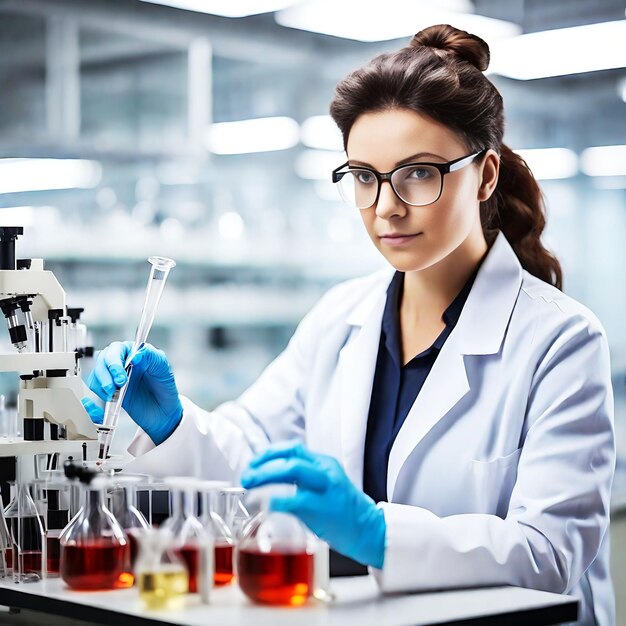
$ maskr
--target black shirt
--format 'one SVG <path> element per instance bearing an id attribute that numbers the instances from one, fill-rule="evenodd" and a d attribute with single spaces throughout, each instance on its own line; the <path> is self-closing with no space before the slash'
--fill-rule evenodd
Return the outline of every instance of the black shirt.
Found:
<path id="1" fill-rule="evenodd" d="M 363 491 L 378 502 L 387 500 L 387 474 L 389 454 L 394 441 L 425 381 L 440 351 L 458 320 L 475 278 L 476 271 L 443 314 L 445 328 L 430 347 L 417 355 L 406 365 L 402 366 L 401 336 L 399 310 L 404 283 L 404 272 L 396 272 L 387 291 L 387 298 L 383 315 L 379 347 L 369 412 L 364 453 Z"/>

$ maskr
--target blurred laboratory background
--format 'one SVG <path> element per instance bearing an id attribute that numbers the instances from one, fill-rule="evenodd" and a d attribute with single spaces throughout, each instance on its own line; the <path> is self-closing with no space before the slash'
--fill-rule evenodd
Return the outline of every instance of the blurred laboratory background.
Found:
<path id="1" fill-rule="evenodd" d="M 619 462 L 614 492 L 616 523 L 626 502 L 626 399 L 626 244 L 626 22 L 624 0 L 384 0 L 88 0 L 0 0 L 0 224 L 26 227 L 16 246 L 18 257 L 42 257 L 67 291 L 69 306 L 81 307 L 96 350 L 117 339 L 132 339 L 140 313 L 148 270 L 147 257 L 156 254 L 176 259 L 149 339 L 169 354 L 182 392 L 207 409 L 238 395 L 284 347 L 300 319 L 326 289 L 340 281 L 385 266 L 367 238 L 357 213 L 343 206 L 330 180 L 330 171 L 343 162 L 340 138 L 327 113 L 336 82 L 376 54 L 404 46 L 415 31 L 444 21 L 484 37 L 493 50 L 489 75 L 504 96 L 507 117 L 506 142 L 525 157 L 547 196 L 548 220 L 545 241 L 563 263 L 566 292 L 591 308 L 603 322 L 610 341 L 615 391 Z M 614 568 L 617 596 L 626 580 L 626 526 L 614 525 Z M 3 374 L 0 390 L 10 401 L 17 381 Z M 133 426 L 126 423 L 115 444 L 120 447 L 132 436 Z M 12 350 L 7 334 L 3 332 L 1 350 Z"/>

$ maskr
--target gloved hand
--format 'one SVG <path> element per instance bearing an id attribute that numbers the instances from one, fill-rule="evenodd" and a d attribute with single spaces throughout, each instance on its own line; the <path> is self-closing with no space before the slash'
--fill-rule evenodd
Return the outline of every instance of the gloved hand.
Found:
<path id="1" fill-rule="evenodd" d="M 146 344 L 132 359 L 132 373 L 122 406 L 131 417 L 150 437 L 156 445 L 163 443 L 175 429 L 181 420 L 183 411 L 174 377 L 165 354 L 150 344 Z M 132 342 L 113 342 L 100 353 L 88 381 L 88 387 L 104 401 L 110 400 L 116 389 L 123 386 L 127 379 L 123 365 L 132 347 Z M 85 398 L 81 401 L 94 422 L 102 423 L 104 413 L 102 409 L 89 399 Z"/>
<path id="2" fill-rule="evenodd" d="M 336 459 L 325 455 L 313 453 L 298 443 L 288 442 L 272 446 L 259 456 L 253 459 L 241 478 L 242 486 L 248 489 L 271 483 L 295 483 L 298 488 L 295 496 L 286 498 L 271 498 L 270 510 L 290 513 L 296 516 L 318 536 L 328 542 L 333 549 L 365 565 L 382 568 L 384 560 L 386 525 L 383 511 L 377 507 L 373 500 L 353 485 Z"/>

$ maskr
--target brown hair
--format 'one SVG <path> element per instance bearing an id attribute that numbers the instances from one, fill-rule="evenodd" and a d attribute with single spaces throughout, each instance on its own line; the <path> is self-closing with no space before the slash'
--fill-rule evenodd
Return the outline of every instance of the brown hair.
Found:
<path id="1" fill-rule="evenodd" d="M 545 211 L 543 195 L 536 180 L 524 160 L 503 143 L 504 122 L 502 97 L 494 85 L 481 73 L 488 68 L 490 56 L 488 44 L 478 37 L 448 25 L 436 25 L 417 32 L 407 47 L 377 56 L 366 65 L 354 71 L 338 84 L 329 110 L 342 133 L 345 149 L 352 125 L 361 114 L 395 108 L 403 108 L 427 115 L 460 135 L 470 152 L 491 148 L 500 155 L 500 170 L 496 191 L 480 207 L 481 222 L 487 243 L 491 245 L 500 229 L 506 236 L 525 270 L 560 289 L 562 285 L 562 270 L 559 262 L 543 245 L 540 238 L 545 226 Z"/>

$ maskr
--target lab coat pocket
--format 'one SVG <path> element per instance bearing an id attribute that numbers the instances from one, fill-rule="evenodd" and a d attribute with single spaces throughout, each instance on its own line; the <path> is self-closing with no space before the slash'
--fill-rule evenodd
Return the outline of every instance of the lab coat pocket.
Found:
<path id="1" fill-rule="evenodd" d="M 502 518 L 506 517 L 511 493 L 516 480 L 518 463 L 522 447 L 509 454 L 486 461 L 473 459 L 469 464 L 469 472 L 470 488 L 467 495 L 472 501 L 472 507 L 476 513 L 494 514 Z"/>

